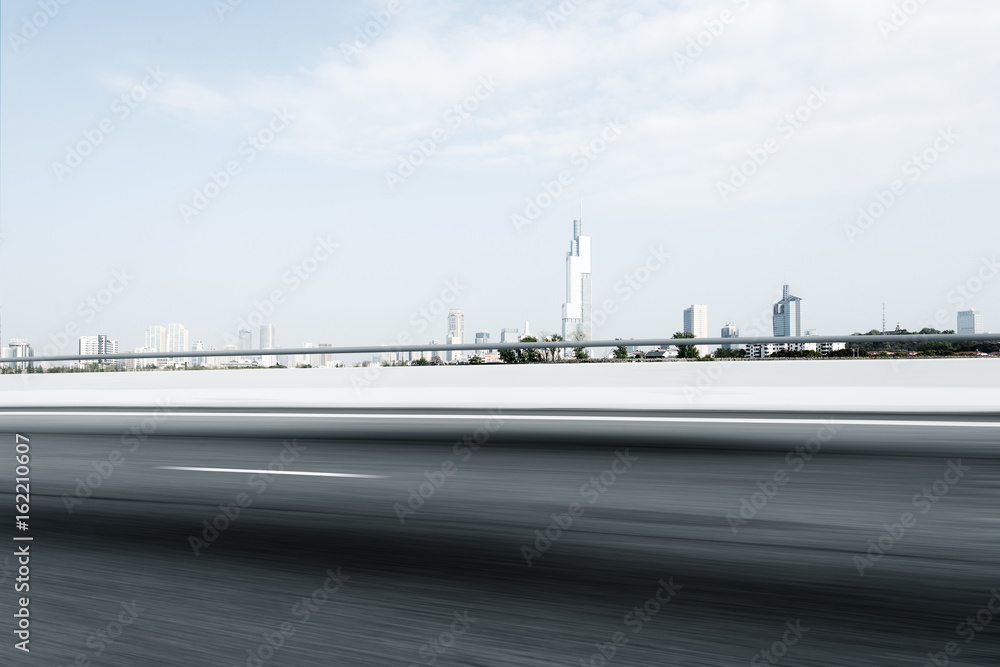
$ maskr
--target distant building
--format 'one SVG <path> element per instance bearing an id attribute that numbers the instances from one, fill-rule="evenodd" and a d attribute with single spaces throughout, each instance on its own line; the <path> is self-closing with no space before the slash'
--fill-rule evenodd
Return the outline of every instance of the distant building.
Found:
<path id="1" fill-rule="evenodd" d="M 109 339 L 107 335 L 98 335 L 94 336 L 81 336 L 79 340 L 79 355 L 85 355 L 117 354 L 119 348 L 118 341 Z"/>
<path id="2" fill-rule="evenodd" d="M 3 349 L 1 353 L 4 358 L 30 358 L 34 356 L 34 350 L 28 343 L 26 339 L 12 339 L 10 343 L 9 347 Z M 5 368 L 13 366 L 17 370 L 22 370 L 27 368 L 28 363 L 18 363 L 14 364 L 4 364 Z"/>
<path id="3" fill-rule="evenodd" d="M 197 366 L 205 366 L 207 357 L 193 357 L 189 360 L 192 365 Z M 205 351 L 205 346 L 202 340 L 197 340 L 192 343 L 191 347 L 191 351 Z"/>
<path id="4" fill-rule="evenodd" d="M 510 329 L 502 328 L 501 331 L 500 343 L 516 342 L 520 341 L 521 337 L 520 330 L 518 329 Z"/>
<path id="5" fill-rule="evenodd" d="M 184 352 L 189 351 L 189 332 L 182 324 L 176 323 L 171 323 L 167 325 L 166 336 L 166 352 Z"/>
<path id="6" fill-rule="evenodd" d="M 274 324 L 267 324 L 259 326 L 259 348 L 268 350 L 277 348 L 277 342 Z M 266 367 L 270 367 L 278 364 L 278 357 L 274 355 L 266 355 L 260 358 L 260 365 Z"/>
<path id="7" fill-rule="evenodd" d="M 699 305 L 695 304 L 684 310 L 684 332 L 692 334 L 697 338 L 701 338 L 708 337 L 708 309 L 707 305 Z M 696 347 L 699 353 L 704 356 L 708 354 L 708 345 L 697 345 Z"/>
<path id="8" fill-rule="evenodd" d="M 591 237 L 582 235 L 582 217 L 574 221 L 573 234 L 569 250 L 566 255 L 566 275 L 567 295 L 562 310 L 562 336 L 564 340 L 592 340 Z"/>
<path id="9" fill-rule="evenodd" d="M 476 351 L 476 355 L 481 357 L 488 352 L 490 352 L 489 348 L 490 336 L 489 331 L 480 331 L 476 332 L 475 339 L 476 346 L 481 346 Z"/>
<path id="10" fill-rule="evenodd" d="M 733 322 L 728 322 L 721 330 L 721 337 L 726 338 L 738 338 L 740 334 L 738 329 Z M 725 344 L 721 347 L 728 350 L 733 348 L 733 344 Z"/>
<path id="11" fill-rule="evenodd" d="M 679 355 L 679 349 L 675 346 L 670 346 L 666 348 L 659 348 L 645 352 L 646 353 L 639 352 L 638 354 L 647 359 L 656 359 L 677 358 Z"/>
<path id="12" fill-rule="evenodd" d="M 97 335 L 95 336 L 81 336 L 79 340 L 79 355 L 86 355 L 118 354 L 119 350 L 119 345 L 117 340 L 111 340 L 105 335 Z M 109 363 L 115 366 L 121 365 L 118 360 L 108 360 L 103 363 Z M 81 360 L 82 364 L 90 363 Z"/>
<path id="13" fill-rule="evenodd" d="M 801 319 L 801 298 L 790 295 L 789 285 L 785 284 L 783 288 L 783 295 L 781 300 L 773 306 L 773 336 L 802 336 Z"/>
<path id="14" fill-rule="evenodd" d="M 167 328 L 160 325 L 152 325 L 145 331 L 145 337 L 144 348 L 150 352 L 163 352 L 167 351 Z"/>
<path id="15" fill-rule="evenodd" d="M 958 311 L 957 318 L 957 334 L 979 334 L 986 333 L 984 323 L 983 314 L 974 310 Z"/>
<path id="16" fill-rule="evenodd" d="M 313 359 L 318 359 L 318 363 L 313 362 L 313 366 L 318 366 L 322 368 L 335 368 L 342 365 L 335 360 L 334 356 L 331 352 L 330 354 L 323 354 L 314 356 Z M 315 346 L 319 348 L 332 348 L 334 344 L 326 343 L 322 343 Z"/>
<path id="17" fill-rule="evenodd" d="M 449 311 L 447 323 L 446 345 L 460 345 L 465 343 L 464 334 L 464 314 L 462 310 L 456 308 Z M 448 361 L 457 361 L 463 358 L 464 354 L 460 351 L 447 351 L 447 357 Z"/>

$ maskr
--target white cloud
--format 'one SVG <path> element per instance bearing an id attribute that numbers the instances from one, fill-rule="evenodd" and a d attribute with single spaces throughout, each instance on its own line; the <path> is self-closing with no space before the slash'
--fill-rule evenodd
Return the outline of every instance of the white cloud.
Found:
<path id="1" fill-rule="evenodd" d="M 935 170 L 937 178 L 994 171 L 996 88 L 990 85 L 1000 61 L 993 43 L 1000 12 L 993 3 L 927 4 L 897 32 L 884 39 L 876 22 L 891 13 L 892 3 L 863 0 L 792 4 L 775 0 L 755 0 L 742 10 L 737 2 L 704 3 L 610 2 L 585 2 L 553 30 L 540 9 L 521 6 L 483 16 L 457 16 L 438 6 L 411 5 L 351 63 L 333 45 L 323 51 L 321 62 L 287 75 L 252 77 L 233 83 L 232 93 L 220 94 L 178 76 L 160 101 L 176 112 L 210 118 L 246 111 L 286 107 L 298 115 L 295 130 L 278 149 L 323 162 L 379 171 L 394 166 L 396 157 L 443 123 L 443 112 L 472 92 L 481 76 L 493 76 L 503 85 L 434 156 L 440 166 L 477 170 L 499 164 L 524 165 L 541 173 L 563 165 L 576 146 L 612 117 L 629 122 L 627 137 L 606 157 L 617 178 L 600 186 L 613 198 L 663 198 L 686 205 L 719 205 L 713 186 L 753 148 L 775 133 L 775 121 L 802 103 L 813 86 L 826 85 L 834 95 L 736 197 L 752 201 L 864 187 L 882 180 L 944 125 L 954 125 L 969 139 L 957 158 Z M 736 18 L 681 73 L 675 56 L 726 9 Z"/>

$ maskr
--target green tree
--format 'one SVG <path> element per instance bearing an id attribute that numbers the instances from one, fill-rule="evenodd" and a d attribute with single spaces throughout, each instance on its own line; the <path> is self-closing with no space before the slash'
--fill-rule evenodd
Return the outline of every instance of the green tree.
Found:
<path id="1" fill-rule="evenodd" d="M 508 364 L 515 364 L 520 362 L 519 356 L 516 350 L 508 348 L 500 349 L 499 348 L 498 355 L 501 361 Z"/>
<path id="2" fill-rule="evenodd" d="M 483 363 L 482 358 L 481 358 L 477 355 L 473 355 L 473 356 L 469 358 L 469 362 L 467 362 L 471 365 L 479 365 Z"/>
<path id="3" fill-rule="evenodd" d="M 618 345 L 614 350 L 614 359 L 624 359 L 628 358 L 628 351 L 626 345 Z M 614 340 L 621 340 L 619 337 Z"/>
<path id="4" fill-rule="evenodd" d="M 536 363 L 542 361 L 542 356 L 540 351 L 535 348 L 528 348 L 519 350 L 520 363 Z M 537 338 L 533 336 L 525 336 L 520 339 L 520 342 L 538 342 Z"/>
<path id="5" fill-rule="evenodd" d="M 429 366 L 431 362 L 424 357 L 419 357 L 416 359 L 411 361 L 410 366 Z"/>
<path id="6" fill-rule="evenodd" d="M 687 359 L 700 359 L 700 354 L 695 346 L 687 345 L 680 345 L 678 348 L 678 358 Z M 678 339 L 695 338 L 695 334 L 684 332 L 676 332 L 673 336 L 674 339 Z"/>

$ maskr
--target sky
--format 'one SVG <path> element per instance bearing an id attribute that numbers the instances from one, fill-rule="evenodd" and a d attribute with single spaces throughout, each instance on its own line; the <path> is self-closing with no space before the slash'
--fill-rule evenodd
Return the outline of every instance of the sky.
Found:
<path id="1" fill-rule="evenodd" d="M 987 330 L 1000 331 L 1000 232 L 997 213 L 1000 6 L 993 2 L 721 0 L 717 2 L 598 0 L 527 2 L 178 0 L 170 2 L 5 0 L 0 7 L 0 337 L 29 339 L 37 353 L 75 353 L 78 335 L 108 334 L 128 350 L 141 346 L 148 325 L 181 322 L 195 339 L 221 348 L 243 323 L 274 323 L 282 347 L 312 342 L 357 345 L 445 339 L 447 306 L 464 309 L 467 341 L 484 329 L 497 341 L 502 327 L 559 333 L 572 224 L 582 207 L 584 232 L 592 237 L 595 338 L 665 338 L 681 328 L 683 308 L 707 303 L 712 336 L 731 320 L 746 334 L 770 334 L 770 311 L 786 281 L 802 300 L 803 326 L 830 335 L 880 328 L 884 302 L 888 327 L 954 329 L 956 310 L 983 311 Z"/>

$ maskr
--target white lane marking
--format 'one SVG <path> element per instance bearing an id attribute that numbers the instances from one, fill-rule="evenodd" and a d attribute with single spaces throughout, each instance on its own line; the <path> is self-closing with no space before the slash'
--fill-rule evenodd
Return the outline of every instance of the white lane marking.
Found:
<path id="1" fill-rule="evenodd" d="M 266 470 L 244 469 L 169 466 L 158 466 L 158 469 L 185 471 L 210 472 L 264 474 L 265 475 L 295 475 L 304 476 L 327 477 L 359 478 L 368 479 L 385 479 L 387 476 L 344 473 L 308 472 L 294 471 L 276 471 Z"/>
<path id="2" fill-rule="evenodd" d="M 474 420 L 497 419 L 503 421 L 593 421 L 620 422 L 675 423 L 781 424 L 826 425 L 834 422 L 838 425 L 923 427 L 930 426 L 1000 428 L 1000 422 L 971 422 L 949 421 L 844 419 L 836 418 L 737 418 L 701 417 L 640 417 L 618 416 L 530 415 L 480 414 L 461 415 L 441 414 L 383 414 L 377 413 L 339 414 L 271 412 L 244 413 L 240 412 L 196 412 L 166 411 L 170 417 L 230 417 L 247 418 L 258 417 L 272 419 L 278 417 L 325 419 L 433 419 Z M 0 411 L 0 416 L 97 416 L 136 417 L 159 416 L 164 412 L 78 411 Z"/>

